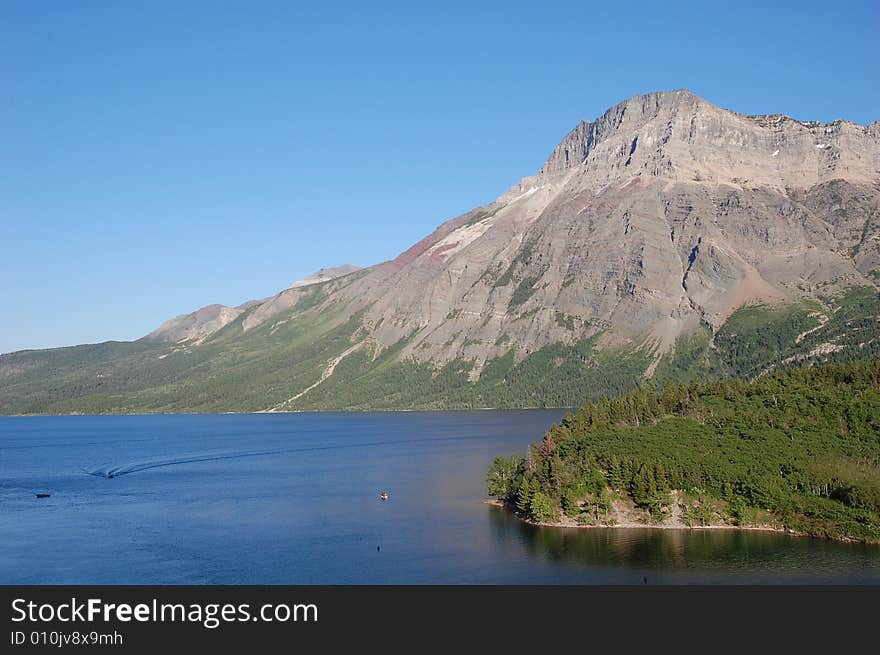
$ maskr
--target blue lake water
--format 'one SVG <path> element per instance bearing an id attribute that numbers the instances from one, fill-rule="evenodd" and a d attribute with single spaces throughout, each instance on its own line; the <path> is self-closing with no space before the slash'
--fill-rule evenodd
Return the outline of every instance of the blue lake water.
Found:
<path id="1" fill-rule="evenodd" d="M 518 583 L 522 584 L 665 583 L 880 583 L 880 548 L 765 533 L 728 531 L 592 530 L 537 528 L 520 523 L 506 512 L 483 504 L 485 472 L 494 455 L 521 452 L 563 414 L 559 411 L 489 411 L 434 413 L 357 413 L 72 417 L 0 417 L 0 584 L 231 584 Z M 388 502 L 377 499 L 383 488 L 392 494 Z M 35 493 L 52 493 L 50 498 L 36 499 Z"/>

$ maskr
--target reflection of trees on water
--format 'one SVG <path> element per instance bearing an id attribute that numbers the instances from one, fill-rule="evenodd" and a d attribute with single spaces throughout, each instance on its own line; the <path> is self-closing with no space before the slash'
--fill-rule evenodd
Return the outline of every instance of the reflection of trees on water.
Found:
<path id="1" fill-rule="evenodd" d="M 531 526 L 519 520 L 508 511 L 493 507 L 488 518 L 496 543 L 515 543 L 524 549 L 530 558 L 565 564 L 600 565 L 631 568 L 668 569 L 735 569 L 738 564 L 748 564 L 749 568 L 759 568 L 794 558 L 798 560 L 827 548 L 829 544 L 772 533 L 725 530 L 668 530 L 629 528 L 607 529 L 553 528 Z M 844 544 L 831 544 L 831 549 L 840 548 Z"/>

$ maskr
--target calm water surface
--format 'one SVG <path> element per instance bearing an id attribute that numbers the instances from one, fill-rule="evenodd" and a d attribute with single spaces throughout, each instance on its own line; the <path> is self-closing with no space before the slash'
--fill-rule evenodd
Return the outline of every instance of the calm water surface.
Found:
<path id="1" fill-rule="evenodd" d="M 563 414 L 557 411 L 89 417 L 0 417 L 0 583 L 204 584 L 481 583 L 648 583 L 880 583 L 880 549 L 765 533 L 724 531 L 584 530 L 529 527 L 485 503 L 484 473 L 494 455 L 521 452 Z M 381 489 L 390 491 L 390 501 L 377 500 Z M 35 499 L 36 492 L 52 493 L 49 499 Z"/>

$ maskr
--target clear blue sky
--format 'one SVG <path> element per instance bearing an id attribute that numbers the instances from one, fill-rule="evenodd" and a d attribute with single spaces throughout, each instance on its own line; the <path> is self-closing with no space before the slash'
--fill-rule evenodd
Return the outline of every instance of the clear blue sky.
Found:
<path id="1" fill-rule="evenodd" d="M 233 304 L 272 294 L 319 268 L 348 262 L 365 266 L 394 257 L 446 219 L 492 199 L 538 167 L 560 139 L 582 118 L 593 118 L 632 94 L 685 87 L 717 104 L 747 113 L 783 112 L 805 120 L 845 118 L 864 124 L 880 118 L 880 2 L 747 2 L 725 3 L 633 2 L 446 2 L 434 4 L 407 2 L 19 2 L 3 0 L 0 11 L 0 351 L 140 337 L 171 316 L 215 302 Z"/>

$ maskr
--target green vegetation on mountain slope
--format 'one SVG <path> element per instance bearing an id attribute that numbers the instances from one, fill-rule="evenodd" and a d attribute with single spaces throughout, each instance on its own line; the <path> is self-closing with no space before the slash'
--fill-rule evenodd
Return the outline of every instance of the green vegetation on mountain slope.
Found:
<path id="1" fill-rule="evenodd" d="M 597 336 L 570 344 L 552 343 L 516 361 L 512 342 L 498 339 L 512 348 L 503 355 L 487 362 L 475 377 L 471 361 L 456 360 L 439 367 L 399 357 L 408 339 L 377 354 L 365 334 L 360 316 L 346 317 L 340 308 L 323 305 L 320 285 L 298 305 L 249 330 L 242 329 L 249 311 L 200 344 L 172 344 L 145 339 L 130 343 L 109 343 L 0 355 L 0 413 L 104 413 L 354 409 L 574 407 L 589 400 L 625 393 L 646 384 L 642 376 L 655 357 L 647 344 L 597 349 Z M 662 356 L 648 385 L 732 377 L 755 377 L 787 361 L 791 363 L 846 362 L 880 355 L 880 302 L 875 289 L 857 288 L 838 298 L 781 307 L 752 306 L 739 309 L 714 335 L 708 325 L 678 340 L 675 349 Z"/>
<path id="2" fill-rule="evenodd" d="M 657 386 L 671 381 L 686 382 L 715 378 L 734 377 L 753 378 L 783 364 L 796 363 L 838 363 L 868 359 L 880 355 L 880 298 L 875 288 L 856 287 L 839 296 L 822 298 L 822 303 L 813 301 L 776 307 L 761 305 L 746 306 L 734 312 L 714 336 L 708 326 L 702 326 L 697 332 L 679 338 L 674 349 L 660 360 L 652 379 Z"/>
<path id="3" fill-rule="evenodd" d="M 602 524 L 612 504 L 624 499 L 641 510 L 646 522 L 671 522 L 676 505 L 684 504 L 683 517 L 686 524 L 778 525 L 804 534 L 878 542 L 880 538 L 880 358 L 866 362 L 785 368 L 751 382 L 731 379 L 687 385 L 669 384 L 660 391 L 650 386 L 624 396 L 587 404 L 548 431 L 540 445 L 532 444 L 524 457 L 497 457 L 487 476 L 489 493 L 513 503 L 522 514 L 540 522 L 557 522 L 565 515 L 581 524 Z"/>
<path id="4" fill-rule="evenodd" d="M 646 353 L 633 349 L 595 350 L 593 340 L 585 340 L 574 345 L 552 344 L 532 353 L 516 364 L 512 350 L 503 356 L 488 362 L 475 383 L 468 382 L 473 362 L 456 360 L 438 369 L 428 364 L 396 360 L 403 343 L 383 353 L 374 361 L 370 353 L 361 351 L 349 356 L 338 365 L 332 377 L 284 409 L 332 409 L 338 407 L 353 409 L 388 409 L 407 407 L 426 409 L 499 407 L 506 408 L 549 407 L 573 407 L 587 398 L 597 398 L 604 394 L 617 394 L 636 388 L 650 360 Z"/>
<path id="5" fill-rule="evenodd" d="M 107 344 L 21 353 L 3 357 L 12 363 L 0 362 L 0 413 L 96 413 L 258 411 L 284 401 L 296 391 L 317 382 L 327 361 L 349 347 L 352 335 L 360 326 L 359 316 L 345 321 L 338 311 L 326 311 L 288 315 L 242 334 L 241 318 L 227 326 L 203 344 L 188 346 L 142 340 L 129 344 Z M 10 371 L 12 366 L 19 366 L 20 372 Z"/>

